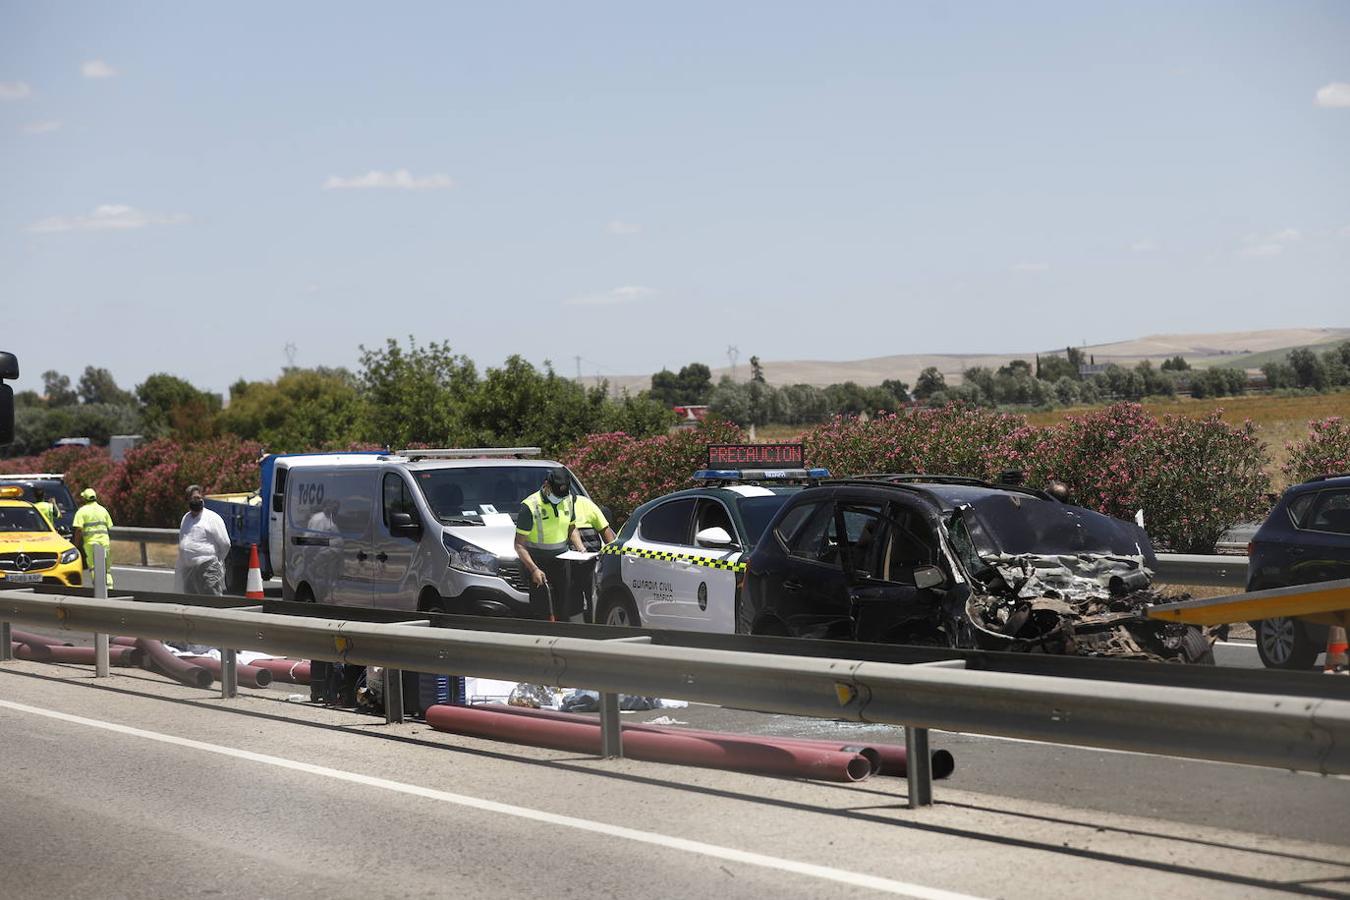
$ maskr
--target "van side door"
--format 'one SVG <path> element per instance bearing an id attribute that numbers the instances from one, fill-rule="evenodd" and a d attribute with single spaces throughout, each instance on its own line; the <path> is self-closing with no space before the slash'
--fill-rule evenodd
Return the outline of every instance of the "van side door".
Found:
<path id="1" fill-rule="evenodd" d="M 381 513 L 374 522 L 374 537 L 370 563 L 372 596 L 371 601 L 375 607 L 401 609 L 416 609 L 419 588 L 414 564 L 427 523 L 423 521 L 414 498 L 413 488 L 401 471 L 387 470 L 382 473 L 380 485 Z M 395 534 L 391 529 L 391 521 L 396 514 L 407 514 L 424 526 L 415 535 Z"/>

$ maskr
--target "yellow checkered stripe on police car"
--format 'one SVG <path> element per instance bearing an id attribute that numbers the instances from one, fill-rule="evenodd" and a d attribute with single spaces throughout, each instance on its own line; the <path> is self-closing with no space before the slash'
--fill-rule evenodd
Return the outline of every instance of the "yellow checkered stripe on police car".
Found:
<path id="1" fill-rule="evenodd" d="M 746 563 L 715 559 L 688 554 L 623 546 L 613 542 L 601 548 L 601 554 L 626 555 L 640 558 L 667 561 L 686 561 L 702 567 L 738 572 L 746 570 Z"/>

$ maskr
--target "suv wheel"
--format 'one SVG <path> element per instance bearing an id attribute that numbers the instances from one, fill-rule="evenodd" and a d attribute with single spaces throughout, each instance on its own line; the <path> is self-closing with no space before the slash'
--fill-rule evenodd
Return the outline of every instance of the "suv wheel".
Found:
<path id="1" fill-rule="evenodd" d="M 641 627 L 639 616 L 632 600 L 615 591 L 606 597 L 600 608 L 598 620 L 600 624 L 613 626 L 634 627 Z"/>
<path id="2" fill-rule="evenodd" d="M 1255 622 L 1258 653 L 1263 664 L 1268 668 L 1291 669 L 1311 669 L 1319 650 L 1309 639 L 1304 625 L 1295 619 L 1286 617 L 1277 617 Z"/>

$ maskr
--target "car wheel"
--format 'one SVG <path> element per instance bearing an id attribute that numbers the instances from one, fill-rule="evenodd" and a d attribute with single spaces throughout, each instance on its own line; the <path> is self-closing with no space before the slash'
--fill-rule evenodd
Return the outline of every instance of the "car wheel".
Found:
<path id="1" fill-rule="evenodd" d="M 419 611 L 426 612 L 447 614 L 451 612 L 448 602 L 433 588 L 425 588 L 419 598 L 418 606 Z"/>
<path id="2" fill-rule="evenodd" d="M 1309 639 L 1303 624 L 1295 619 L 1286 617 L 1277 617 L 1256 622 L 1258 656 L 1267 668 L 1290 669 L 1295 670 L 1311 668 L 1319 651 Z"/>
<path id="3" fill-rule="evenodd" d="M 633 602 L 630 598 L 617 593 L 610 593 L 604 600 L 599 611 L 598 619 L 600 624 L 612 626 L 629 627 L 641 627 L 640 618 Z"/>
<path id="4" fill-rule="evenodd" d="M 295 595 L 295 601 L 300 602 L 311 603 L 315 602 L 315 596 L 310 586 L 306 583 L 303 583 L 296 588 Z"/>

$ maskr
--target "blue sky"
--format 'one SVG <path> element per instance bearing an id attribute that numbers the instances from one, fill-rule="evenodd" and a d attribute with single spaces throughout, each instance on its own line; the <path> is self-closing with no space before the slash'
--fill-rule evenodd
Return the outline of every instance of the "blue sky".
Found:
<path id="1" fill-rule="evenodd" d="M 572 374 L 577 354 L 587 375 L 643 372 L 699 359 L 718 366 L 728 343 L 767 359 L 849 359 L 894 353 L 1020 351 L 1170 332 L 1350 324 L 1350 3 L 1015 3 L 462 5 L 27 3 L 0 1 L 0 315 L 6 348 L 20 352 L 28 388 L 43 370 L 108 366 L 125 386 L 164 370 L 219 391 L 238 377 L 273 377 L 293 342 L 299 365 L 355 365 L 358 349 L 394 336 L 447 341 L 486 367 L 514 352 Z"/>

